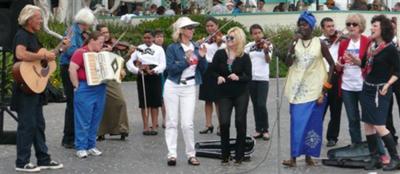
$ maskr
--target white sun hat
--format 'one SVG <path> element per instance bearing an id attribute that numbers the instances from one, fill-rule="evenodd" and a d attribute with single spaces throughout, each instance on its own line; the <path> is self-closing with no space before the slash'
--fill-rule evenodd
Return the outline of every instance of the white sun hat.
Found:
<path id="1" fill-rule="evenodd" d="M 199 24 L 199 22 L 192 21 L 189 17 L 181 17 L 173 24 L 175 25 L 173 25 L 175 29 L 179 29 L 187 26 L 198 26 Z"/>

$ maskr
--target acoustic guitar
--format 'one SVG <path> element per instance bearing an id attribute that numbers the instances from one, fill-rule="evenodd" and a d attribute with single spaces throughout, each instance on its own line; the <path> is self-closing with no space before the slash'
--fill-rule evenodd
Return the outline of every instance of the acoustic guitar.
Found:
<path id="1" fill-rule="evenodd" d="M 21 84 L 21 88 L 25 93 L 30 94 L 35 94 L 33 93 L 39 94 L 43 92 L 46 88 L 49 78 L 56 69 L 57 65 L 56 60 L 51 61 L 43 60 L 37 60 L 35 61 L 21 61 L 17 62 L 13 65 L 12 74 L 13 72 L 13 77 L 16 82 Z M 67 29 L 67 35 L 63 38 L 61 38 L 61 42 L 52 50 L 57 50 L 56 55 L 61 53 L 57 51 L 62 47 L 66 47 L 65 46 L 69 47 L 70 41 L 72 34 L 72 29 L 71 27 Z"/>
<path id="2" fill-rule="evenodd" d="M 30 61 L 32 62 L 25 61 L 21 61 L 14 64 L 12 71 L 14 79 L 16 82 L 22 84 L 21 87 L 24 92 L 30 94 L 36 93 L 37 94 L 41 93 L 45 90 L 50 76 L 56 69 L 57 65 L 55 61 L 56 60 L 51 61 L 41 60 L 38 60 L 34 61 Z"/>

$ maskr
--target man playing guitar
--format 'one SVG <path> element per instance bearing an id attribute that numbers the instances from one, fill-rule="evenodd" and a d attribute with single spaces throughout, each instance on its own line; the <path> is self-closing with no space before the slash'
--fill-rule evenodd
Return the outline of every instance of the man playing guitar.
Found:
<path id="1" fill-rule="evenodd" d="M 62 164 L 55 161 L 51 160 L 45 140 L 45 121 L 43 115 L 43 99 L 42 94 L 33 93 L 29 94 L 22 91 L 21 87 L 22 83 L 15 82 L 13 88 L 12 103 L 11 105 L 12 109 L 16 111 L 18 115 L 17 142 L 17 148 L 16 171 L 31 172 L 37 172 L 44 169 L 57 169 L 64 168 Z M 40 8 L 32 5 L 27 5 L 22 10 L 18 18 L 18 22 L 21 27 L 17 32 L 14 39 L 14 64 L 21 61 L 26 62 L 33 62 L 37 61 L 42 62 L 54 61 L 59 51 L 58 49 L 49 51 L 41 46 L 35 33 L 40 31 L 42 22 L 43 22 Z M 31 149 L 33 143 L 36 154 L 37 160 L 37 166 L 30 163 Z M 69 46 L 68 41 L 66 44 L 61 46 L 65 49 Z"/>

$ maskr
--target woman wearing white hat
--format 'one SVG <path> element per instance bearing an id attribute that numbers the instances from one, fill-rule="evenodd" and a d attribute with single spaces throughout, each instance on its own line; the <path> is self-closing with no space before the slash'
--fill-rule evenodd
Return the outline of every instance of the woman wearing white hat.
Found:
<path id="1" fill-rule="evenodd" d="M 180 17 L 173 25 L 174 32 L 172 36 L 175 43 L 168 46 L 166 53 L 167 65 L 166 70 L 168 74 L 164 89 L 164 100 L 167 114 L 166 119 L 166 128 L 165 132 L 166 142 L 168 149 L 168 166 L 175 166 L 177 157 L 177 137 L 178 133 L 177 129 L 178 121 L 178 115 L 180 112 L 181 118 L 181 126 L 186 148 L 186 153 L 189 165 L 199 165 L 200 163 L 196 156 L 194 145 L 193 117 L 194 115 L 196 95 L 196 85 L 202 84 L 201 74 L 205 72 L 207 68 L 207 62 L 205 58 L 206 51 L 206 47 L 199 48 L 192 40 L 194 29 L 200 23 L 192 21 L 189 17 Z"/>

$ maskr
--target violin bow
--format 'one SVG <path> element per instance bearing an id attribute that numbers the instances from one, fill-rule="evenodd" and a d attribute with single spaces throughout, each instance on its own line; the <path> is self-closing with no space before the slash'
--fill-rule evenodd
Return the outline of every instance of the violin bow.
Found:
<path id="1" fill-rule="evenodd" d="M 128 31 L 128 27 L 124 32 L 125 33 L 122 33 L 119 37 L 115 42 L 116 43 L 113 43 L 112 47 L 113 49 L 124 36 Z"/>
<path id="2" fill-rule="evenodd" d="M 207 37 L 201 42 L 198 44 L 201 45 L 209 40 L 224 28 L 230 23 L 234 21 L 233 20 L 236 16 L 235 14 L 233 17 L 232 15 L 230 19 L 229 17 L 228 23 L 227 21 L 225 24 L 218 28 L 219 29 Z"/>

